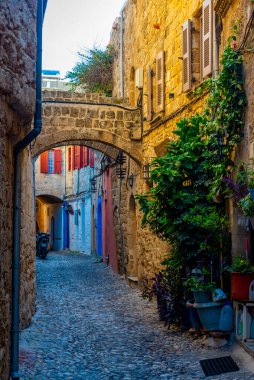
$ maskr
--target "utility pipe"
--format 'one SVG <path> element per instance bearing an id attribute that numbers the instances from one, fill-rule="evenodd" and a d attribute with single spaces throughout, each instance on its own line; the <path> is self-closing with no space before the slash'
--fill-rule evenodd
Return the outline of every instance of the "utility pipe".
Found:
<path id="1" fill-rule="evenodd" d="M 120 96 L 123 97 L 124 97 L 124 74 L 123 55 L 123 13 L 128 1 L 126 1 L 123 6 L 120 12 Z"/>
<path id="2" fill-rule="evenodd" d="M 20 380 L 19 369 L 19 331 L 20 307 L 19 302 L 20 280 L 20 239 L 21 217 L 21 175 L 22 169 L 21 165 L 22 161 L 22 151 L 38 136 L 41 131 L 42 126 L 41 113 L 41 82 L 42 60 L 42 29 L 43 19 L 47 4 L 47 0 L 38 0 L 37 7 L 37 23 L 36 27 L 37 37 L 36 60 L 36 102 L 34 120 L 34 128 L 14 148 L 14 185 L 13 206 L 14 210 L 13 215 L 13 243 L 12 266 L 12 316 L 11 339 L 10 377 L 14 380 Z"/>

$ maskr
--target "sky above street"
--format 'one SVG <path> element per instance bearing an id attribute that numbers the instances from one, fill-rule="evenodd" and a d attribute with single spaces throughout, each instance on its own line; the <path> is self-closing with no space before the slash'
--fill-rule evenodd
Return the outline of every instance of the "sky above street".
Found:
<path id="1" fill-rule="evenodd" d="M 115 19 L 120 13 L 120 11 L 126 0 L 48 0 L 48 4 L 44 20 L 43 43 L 43 69 L 60 70 L 62 78 L 65 73 L 73 68 L 78 59 L 77 52 L 85 48 L 93 47 L 95 44 L 101 47 L 105 47 L 109 41 L 111 28 Z"/>

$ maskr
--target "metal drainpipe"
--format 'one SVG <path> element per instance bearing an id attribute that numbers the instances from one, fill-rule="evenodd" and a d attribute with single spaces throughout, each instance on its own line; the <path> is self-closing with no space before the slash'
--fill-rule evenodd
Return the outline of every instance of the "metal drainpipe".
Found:
<path id="1" fill-rule="evenodd" d="M 37 24 L 36 28 L 37 34 L 36 65 L 36 105 L 34 119 L 34 128 L 27 136 L 14 147 L 14 185 L 13 206 L 14 210 L 13 215 L 13 243 L 12 266 L 12 316 L 11 339 L 10 377 L 14 380 L 20 380 L 19 369 L 19 321 L 20 317 L 19 304 L 20 278 L 20 239 L 21 217 L 21 176 L 22 166 L 21 168 L 22 159 L 21 154 L 26 147 L 32 142 L 41 131 L 42 124 L 41 115 L 41 82 L 42 60 L 42 27 L 44 14 L 47 4 L 47 0 L 38 0 L 37 7 Z"/>
<path id="2" fill-rule="evenodd" d="M 121 213 L 121 196 L 122 182 L 122 178 L 119 178 L 118 185 L 118 219 L 120 235 L 121 247 L 121 251 L 122 269 L 122 275 L 126 275 L 125 255 L 124 244 L 123 232 L 122 228 Z"/>
<path id="3" fill-rule="evenodd" d="M 123 97 L 124 97 L 124 77 L 123 60 L 123 12 L 125 7 L 127 3 L 127 1 L 126 1 L 123 6 L 120 13 L 120 96 Z"/>

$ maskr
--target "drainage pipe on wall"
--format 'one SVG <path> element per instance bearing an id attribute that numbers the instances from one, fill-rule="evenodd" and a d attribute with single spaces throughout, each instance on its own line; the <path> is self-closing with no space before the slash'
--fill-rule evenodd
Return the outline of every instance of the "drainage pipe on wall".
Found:
<path id="1" fill-rule="evenodd" d="M 24 139 L 17 144 L 14 148 L 14 177 L 13 214 L 13 243 L 12 266 L 12 315 L 11 338 L 10 378 L 14 380 L 20 379 L 19 370 L 19 327 L 20 313 L 19 306 L 20 278 L 20 240 L 21 218 L 21 189 L 22 153 L 27 146 L 38 136 L 41 131 L 42 126 L 41 111 L 41 82 L 42 60 L 42 29 L 43 19 L 47 4 L 47 0 L 38 0 L 37 5 L 37 24 L 36 28 L 37 36 L 36 61 L 36 102 L 34 120 L 34 129 L 26 135 Z"/>
<path id="2" fill-rule="evenodd" d="M 127 1 L 126 1 L 123 6 L 120 12 L 120 96 L 123 97 L 124 97 L 124 77 L 123 52 L 123 13 L 127 3 Z"/>

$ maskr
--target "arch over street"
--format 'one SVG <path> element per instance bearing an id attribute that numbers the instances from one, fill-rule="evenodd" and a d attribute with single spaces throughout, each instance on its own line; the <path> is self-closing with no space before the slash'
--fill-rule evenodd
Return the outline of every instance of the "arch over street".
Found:
<path id="1" fill-rule="evenodd" d="M 114 158 L 119 150 L 123 151 L 138 163 L 142 162 L 141 134 L 140 121 L 140 109 L 128 106 L 125 102 L 125 99 L 116 99 L 103 97 L 98 94 L 78 93 L 74 93 L 59 91 L 43 91 L 42 121 L 43 125 L 41 134 L 37 138 L 35 143 L 32 148 L 32 154 L 35 158 L 44 151 L 57 146 L 68 145 L 86 145 L 98 150 Z"/>

